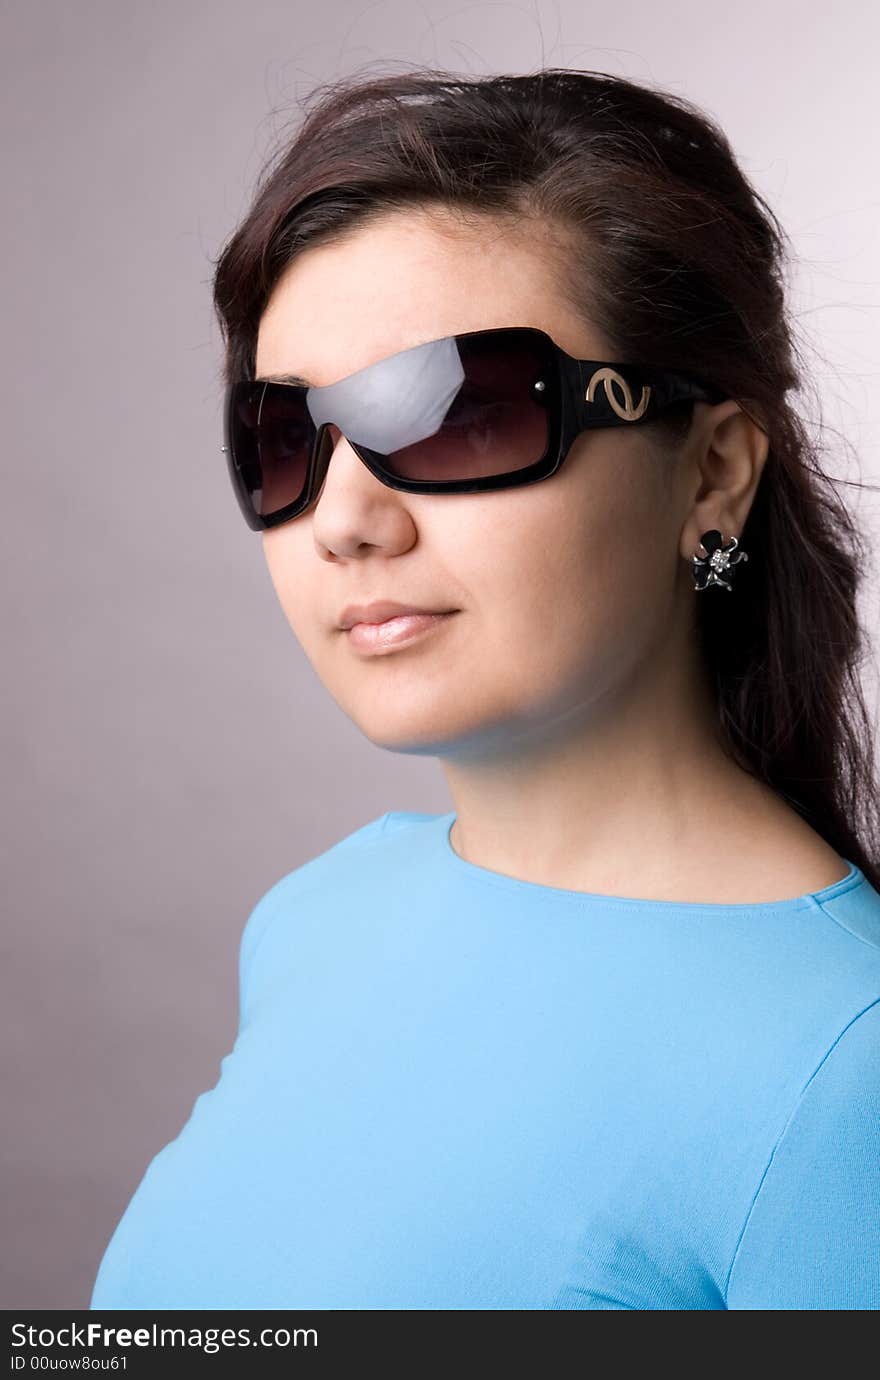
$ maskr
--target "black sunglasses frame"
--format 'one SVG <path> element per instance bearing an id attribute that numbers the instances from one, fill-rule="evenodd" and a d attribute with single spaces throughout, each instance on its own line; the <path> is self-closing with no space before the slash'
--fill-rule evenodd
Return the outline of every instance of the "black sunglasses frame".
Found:
<path id="1" fill-rule="evenodd" d="M 545 332 L 535 327 L 502 327 L 456 334 L 455 341 L 496 336 L 511 340 L 527 337 L 543 351 L 547 370 L 538 384 L 547 414 L 547 444 L 544 454 L 533 463 L 508 473 L 468 479 L 427 481 L 402 478 L 386 469 L 383 454 L 345 438 L 373 475 L 390 488 L 409 493 L 425 494 L 485 492 L 523 486 L 549 478 L 560 469 L 576 437 L 588 429 L 635 425 L 653 420 L 670 405 L 683 401 L 721 402 L 728 394 L 694 375 L 642 365 L 573 358 Z M 260 387 L 270 393 L 293 390 L 304 395 L 310 390 L 304 385 L 265 380 L 243 380 L 227 386 L 224 410 L 224 445 L 229 475 L 245 521 L 252 530 L 266 530 L 285 523 L 307 511 L 320 494 L 333 449 L 327 420 L 316 428 L 303 492 L 298 499 L 266 517 L 255 512 L 235 454 L 233 417 L 242 398 Z"/>

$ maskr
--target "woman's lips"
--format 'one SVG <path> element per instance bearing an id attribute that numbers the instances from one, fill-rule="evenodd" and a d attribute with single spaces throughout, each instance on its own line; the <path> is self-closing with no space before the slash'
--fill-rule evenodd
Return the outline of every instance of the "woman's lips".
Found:
<path id="1" fill-rule="evenodd" d="M 344 634 L 357 650 L 368 653 L 379 653 L 392 650 L 414 641 L 447 622 L 454 616 L 454 612 L 398 615 L 377 623 L 356 623 Z"/>

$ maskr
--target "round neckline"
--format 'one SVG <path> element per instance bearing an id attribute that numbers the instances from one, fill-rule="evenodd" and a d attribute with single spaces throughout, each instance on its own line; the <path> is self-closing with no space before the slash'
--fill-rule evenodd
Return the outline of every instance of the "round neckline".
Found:
<path id="1" fill-rule="evenodd" d="M 457 817 L 455 810 L 436 817 L 442 850 L 447 863 L 459 876 L 522 895 L 545 896 L 549 899 L 632 910 L 673 911 L 720 913 L 733 911 L 741 914 L 766 910 L 803 909 L 822 904 L 866 880 L 862 871 L 851 859 L 843 858 L 849 869 L 845 876 L 820 889 L 797 896 L 768 901 L 735 903 L 680 901 L 631 897 L 561 888 L 517 878 L 468 861 L 458 854 L 451 842 L 451 829 Z"/>

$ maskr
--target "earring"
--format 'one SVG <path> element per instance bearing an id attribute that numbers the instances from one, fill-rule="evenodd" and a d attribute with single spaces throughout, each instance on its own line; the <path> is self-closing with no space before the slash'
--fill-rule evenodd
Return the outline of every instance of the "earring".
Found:
<path id="1" fill-rule="evenodd" d="M 738 539 L 732 536 L 725 545 L 722 533 L 716 529 L 710 529 L 702 534 L 700 546 L 693 557 L 693 566 L 696 590 L 703 590 L 712 585 L 719 585 L 731 591 L 732 585 L 722 577 L 722 573 L 728 570 L 739 562 L 748 560 L 748 554 L 743 550 L 738 548 Z M 705 554 L 699 555 L 701 549 Z"/>

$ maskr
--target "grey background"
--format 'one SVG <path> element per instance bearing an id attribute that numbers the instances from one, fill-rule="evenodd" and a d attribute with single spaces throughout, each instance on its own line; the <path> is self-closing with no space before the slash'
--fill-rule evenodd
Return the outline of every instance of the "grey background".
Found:
<path id="1" fill-rule="evenodd" d="M 694 99 L 720 121 L 747 171 L 794 239 L 793 301 L 816 350 L 837 473 L 878 482 L 879 207 L 876 158 L 877 8 L 863 3 L 583 3 L 347 3 L 81 0 L 77 2 L 3 5 L 0 86 L 3 111 L 2 350 L 4 504 L 3 853 L 4 1258 L 0 1307 L 86 1308 L 103 1248 L 150 1158 L 179 1131 L 199 1091 L 214 1085 L 237 1026 L 237 945 L 250 908 L 278 878 L 385 809 L 451 809 L 437 761 L 392 755 L 366 742 L 317 682 L 276 603 L 257 536 L 242 523 L 220 456 L 220 342 L 210 303 L 210 261 L 243 212 L 261 162 L 302 95 L 328 77 L 421 61 L 475 74 L 559 66 L 592 67 L 659 84 Z M 880 537 L 878 505 L 851 494 L 858 516 Z M 875 568 L 863 616 L 878 626 Z"/>

